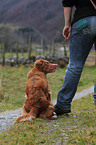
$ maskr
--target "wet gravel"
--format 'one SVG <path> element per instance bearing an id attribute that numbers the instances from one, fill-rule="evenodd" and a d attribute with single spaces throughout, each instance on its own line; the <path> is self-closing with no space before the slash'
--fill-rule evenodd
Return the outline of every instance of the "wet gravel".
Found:
<path id="1" fill-rule="evenodd" d="M 10 128 L 8 127 L 12 126 L 13 121 L 19 116 L 20 116 L 21 112 L 22 112 L 22 108 L 19 108 L 19 109 L 8 111 L 6 111 L 2 113 L 0 113 L 0 133 L 4 130 Z M 94 92 L 94 86 L 93 86 L 89 88 L 80 92 L 76 93 L 76 95 L 75 95 L 73 100 L 81 98 L 88 95 L 89 94 L 90 94 Z M 53 100 L 53 104 L 56 104 L 56 100 Z"/>

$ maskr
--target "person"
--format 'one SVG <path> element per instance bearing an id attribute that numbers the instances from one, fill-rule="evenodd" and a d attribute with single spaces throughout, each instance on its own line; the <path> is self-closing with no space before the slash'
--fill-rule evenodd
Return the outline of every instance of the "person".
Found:
<path id="1" fill-rule="evenodd" d="M 95 77 L 95 81 L 94 90 L 94 94 L 93 94 L 95 106 L 96 106 L 96 79 Z M 94 43 L 95 49 L 95 69 L 96 67 L 96 39 L 95 41 L 95 45 Z"/>
<path id="2" fill-rule="evenodd" d="M 95 81 L 94 90 L 94 94 L 93 94 L 95 106 L 96 106 L 96 79 L 95 77 Z"/>
<path id="3" fill-rule="evenodd" d="M 69 61 L 63 82 L 62 88 L 59 91 L 57 97 L 57 102 L 55 106 L 54 105 L 54 110 L 57 115 L 59 115 L 72 112 L 71 111 L 71 103 L 74 96 L 76 92 L 78 83 L 87 57 L 89 53 L 96 38 L 96 0 L 62 0 L 63 5 L 64 7 L 65 25 L 64 29 L 63 30 L 63 35 L 65 38 L 65 40 L 69 39 L 70 36 L 70 41 L 69 50 L 70 52 Z M 74 16 L 72 21 L 71 23 L 71 19 L 72 7 L 75 6 L 76 8 Z"/>

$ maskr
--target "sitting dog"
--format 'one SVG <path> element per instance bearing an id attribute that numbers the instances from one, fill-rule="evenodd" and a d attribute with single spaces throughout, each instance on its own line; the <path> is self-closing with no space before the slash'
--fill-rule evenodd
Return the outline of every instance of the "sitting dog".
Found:
<path id="1" fill-rule="evenodd" d="M 41 117 L 51 119 L 56 119 L 57 117 L 54 111 L 54 108 L 52 103 L 51 102 L 51 91 L 50 93 L 47 77 L 47 73 L 50 73 L 55 72 L 57 65 L 58 64 L 50 64 L 48 61 L 44 60 L 41 59 L 36 61 L 33 68 L 31 69 L 27 75 L 26 91 L 26 95 L 27 99 L 24 104 L 23 109 L 21 116 L 18 117 L 13 123 L 13 124 L 19 122 L 33 119 L 39 117 Z"/>

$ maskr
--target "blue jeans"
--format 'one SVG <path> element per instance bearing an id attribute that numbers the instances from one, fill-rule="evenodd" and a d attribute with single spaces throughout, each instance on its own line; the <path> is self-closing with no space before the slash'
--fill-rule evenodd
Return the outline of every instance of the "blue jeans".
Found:
<path id="1" fill-rule="evenodd" d="M 96 79 L 95 77 L 95 82 L 94 89 L 94 93 L 93 98 L 94 96 L 94 102 L 96 106 Z"/>
<path id="2" fill-rule="evenodd" d="M 95 82 L 94 89 L 94 93 L 93 98 L 94 96 L 94 102 L 96 106 L 96 79 L 95 77 Z M 95 40 L 95 55 L 96 53 L 96 38 Z M 95 57 L 95 69 L 96 67 L 96 55 Z"/>
<path id="3" fill-rule="evenodd" d="M 88 17 L 81 19 L 73 24 L 70 39 L 70 44 L 69 49 L 70 53 L 69 62 L 67 69 L 65 73 L 65 76 L 63 81 L 63 85 L 61 89 L 59 90 L 57 98 L 57 106 L 64 110 L 71 110 L 71 103 L 74 96 L 76 92 L 78 83 L 82 72 L 83 67 L 85 63 L 87 57 L 91 49 L 96 37 L 96 16 L 91 16 L 93 17 Z"/>

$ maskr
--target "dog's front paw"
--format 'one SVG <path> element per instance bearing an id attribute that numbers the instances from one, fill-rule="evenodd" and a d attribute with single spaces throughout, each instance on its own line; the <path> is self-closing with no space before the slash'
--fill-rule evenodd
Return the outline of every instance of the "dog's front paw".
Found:
<path id="1" fill-rule="evenodd" d="M 49 119 L 57 119 L 57 116 L 55 112 L 53 112 L 52 115 L 53 116 Z"/>

